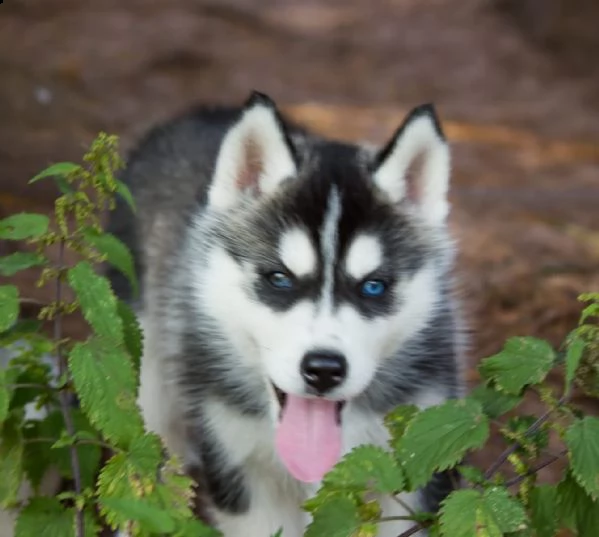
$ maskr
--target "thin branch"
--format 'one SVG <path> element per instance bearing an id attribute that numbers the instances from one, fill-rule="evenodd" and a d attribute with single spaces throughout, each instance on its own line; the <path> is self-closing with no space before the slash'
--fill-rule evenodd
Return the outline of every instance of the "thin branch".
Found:
<path id="1" fill-rule="evenodd" d="M 37 306 L 44 307 L 48 306 L 48 303 L 33 298 L 21 297 L 20 296 L 19 302 L 23 305 L 32 305 Z"/>
<path id="2" fill-rule="evenodd" d="M 485 480 L 490 480 L 497 472 L 500 468 L 517 449 L 522 446 L 516 441 L 514 444 L 504 450 L 504 451 L 495 462 L 489 468 L 484 475 Z M 554 409 L 549 409 L 532 424 L 525 433 L 524 436 L 530 436 L 539 430 L 549 419 L 554 411 Z M 558 407 L 563 405 L 566 401 L 568 397 L 564 396 L 558 402 Z"/>
<path id="3" fill-rule="evenodd" d="M 44 384 L 28 383 L 15 383 L 5 385 L 10 389 L 15 389 L 26 388 L 37 389 L 47 391 L 58 391 L 58 389 Z"/>
<path id="4" fill-rule="evenodd" d="M 117 453 L 121 451 L 120 449 L 109 444 L 98 440 L 86 439 L 76 439 L 73 443 L 74 446 L 85 445 L 92 445 L 117 452 Z M 54 444 L 59 440 L 58 438 L 40 437 L 30 438 L 24 440 L 24 444 L 41 443 L 49 443 Z"/>
<path id="5" fill-rule="evenodd" d="M 552 456 L 552 457 L 541 463 L 540 463 L 532 468 L 523 475 L 518 476 L 513 478 L 505 483 L 505 487 L 510 487 L 518 484 L 528 477 L 535 475 L 537 473 L 544 468 L 554 463 L 562 458 L 567 455 L 567 450 L 563 450 L 560 454 Z"/>
<path id="6" fill-rule="evenodd" d="M 410 537 L 415 534 L 419 531 L 425 528 L 420 524 L 416 524 L 410 528 L 399 535 L 397 536 L 400 537 Z"/>
<path id="7" fill-rule="evenodd" d="M 390 516 L 386 517 L 382 517 L 378 519 L 379 524 L 380 523 L 398 521 L 413 521 L 415 517 L 411 516 Z"/>
<path id="8" fill-rule="evenodd" d="M 59 308 L 54 317 L 54 327 L 53 334 L 56 345 L 56 355 L 58 364 L 59 376 L 62 377 L 67 370 L 67 364 L 62 352 L 62 313 Z M 67 433 L 72 437 L 75 433 L 75 429 L 73 421 L 68 397 L 68 393 L 64 390 L 60 390 L 58 395 Z M 76 492 L 79 496 L 82 491 L 82 484 L 79 459 L 76 445 L 70 445 L 71 465 Z M 64 240 L 61 240 L 59 246 L 58 267 L 59 273 L 56 279 L 56 300 L 59 304 L 62 299 L 62 288 L 61 273 L 64 268 L 64 257 L 65 245 Z M 77 508 L 76 515 L 76 533 L 77 537 L 84 537 L 85 532 L 84 525 L 84 515 L 82 509 Z"/>
<path id="9" fill-rule="evenodd" d="M 407 504 L 400 496 L 396 495 L 391 495 L 391 498 L 413 517 L 417 515 L 413 508 Z"/>

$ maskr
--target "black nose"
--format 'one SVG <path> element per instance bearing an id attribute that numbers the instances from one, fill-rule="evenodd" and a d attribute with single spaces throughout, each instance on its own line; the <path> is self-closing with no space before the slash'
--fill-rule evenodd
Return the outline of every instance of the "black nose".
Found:
<path id="1" fill-rule="evenodd" d="M 304 357 L 301 364 L 301 373 L 307 385 L 314 389 L 319 394 L 324 394 L 337 386 L 343 382 L 347 373 L 347 362 L 344 356 L 336 352 L 324 350 L 308 352 Z"/>

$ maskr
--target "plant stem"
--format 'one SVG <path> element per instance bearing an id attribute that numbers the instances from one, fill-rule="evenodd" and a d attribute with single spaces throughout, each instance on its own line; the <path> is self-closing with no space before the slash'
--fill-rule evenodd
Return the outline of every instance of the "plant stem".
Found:
<path id="1" fill-rule="evenodd" d="M 420 524 L 416 524 L 410 528 L 399 535 L 397 536 L 400 537 L 410 537 L 415 534 L 422 529 L 423 529 L 421 525 Z"/>
<path id="2" fill-rule="evenodd" d="M 397 503 L 407 512 L 413 517 L 417 514 L 416 513 L 400 496 L 396 495 L 391 495 L 391 498 Z"/>
<path id="3" fill-rule="evenodd" d="M 107 443 L 98 440 L 84 439 L 78 439 L 73 442 L 73 446 L 86 445 L 92 445 L 119 453 L 121 450 Z M 41 443 L 49 443 L 54 444 L 60 439 L 56 438 L 42 437 L 33 438 L 25 439 L 24 444 Z"/>
<path id="4" fill-rule="evenodd" d="M 550 465 L 563 458 L 567 454 L 567 450 L 563 450 L 560 454 L 551 456 L 552 457 L 541 463 L 540 463 L 532 468 L 523 475 L 515 477 L 505 483 L 505 487 L 510 487 L 518 484 L 528 477 L 534 475 L 542 469 Z"/>
<path id="5" fill-rule="evenodd" d="M 497 472 L 500 468 L 516 450 L 520 447 L 520 443 L 516 442 L 514 444 L 507 448 L 489 468 L 484 475 L 485 480 L 490 480 Z M 540 429 L 548 420 L 555 409 L 549 409 L 532 424 L 524 434 L 524 436 L 530 436 Z M 566 401 L 568 397 L 564 396 L 558 402 L 558 407 L 563 405 Z"/>
<path id="6" fill-rule="evenodd" d="M 62 352 L 62 313 L 59 306 L 54 318 L 54 326 L 53 334 L 56 347 L 55 351 L 58 365 L 59 375 L 61 378 L 67 370 L 67 364 Z M 59 397 L 61 409 L 67 432 L 72 437 L 75 433 L 75 429 L 73 421 L 68 397 L 68 393 L 64 390 L 59 390 Z M 76 493 L 81 495 L 82 489 L 80 467 L 77 449 L 75 445 L 70 445 L 71 465 Z M 62 272 L 64 269 L 64 260 L 65 242 L 62 238 L 59 245 L 59 257 L 58 255 L 59 274 L 56 279 L 56 301 L 59 305 L 62 300 Z M 83 511 L 77 507 L 76 516 L 76 533 L 77 537 L 84 537 L 84 520 Z"/>

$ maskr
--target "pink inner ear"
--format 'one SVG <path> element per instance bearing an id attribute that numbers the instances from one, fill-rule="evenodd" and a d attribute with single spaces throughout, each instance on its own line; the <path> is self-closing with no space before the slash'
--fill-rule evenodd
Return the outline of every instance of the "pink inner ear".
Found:
<path id="1" fill-rule="evenodd" d="M 406 197 L 409 201 L 417 204 L 421 201 L 424 192 L 423 177 L 423 169 L 425 161 L 425 156 L 422 152 L 413 160 L 406 172 Z"/>
<path id="2" fill-rule="evenodd" d="M 258 180 L 263 170 L 263 158 L 262 149 L 250 137 L 244 142 L 243 156 L 236 180 L 236 187 L 240 190 L 249 190 L 254 189 L 258 192 L 259 188 Z"/>

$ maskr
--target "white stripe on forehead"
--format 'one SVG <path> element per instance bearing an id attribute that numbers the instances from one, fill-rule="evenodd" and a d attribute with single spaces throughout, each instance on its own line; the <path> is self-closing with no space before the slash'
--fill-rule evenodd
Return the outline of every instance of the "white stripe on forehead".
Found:
<path id="1" fill-rule="evenodd" d="M 383 258 L 382 246 L 380 242 L 375 236 L 362 234 L 357 237 L 352 243 L 345 258 L 345 270 L 353 279 L 360 280 L 381 266 Z"/>
<path id="2" fill-rule="evenodd" d="M 330 309 L 332 302 L 332 298 L 334 283 L 334 272 L 338 241 L 338 228 L 341 215 L 341 202 L 339 193 L 337 188 L 333 185 L 329 195 L 326 212 L 321 230 L 321 251 L 323 262 L 323 283 L 322 306 L 326 309 Z"/>
<path id="3" fill-rule="evenodd" d="M 279 245 L 279 255 L 284 265 L 295 275 L 299 277 L 307 276 L 315 273 L 317 268 L 317 258 L 315 250 L 311 241 L 306 232 L 299 228 L 291 228 L 283 233 Z"/>

